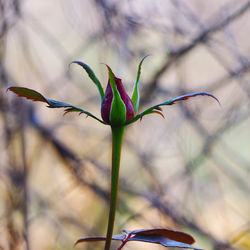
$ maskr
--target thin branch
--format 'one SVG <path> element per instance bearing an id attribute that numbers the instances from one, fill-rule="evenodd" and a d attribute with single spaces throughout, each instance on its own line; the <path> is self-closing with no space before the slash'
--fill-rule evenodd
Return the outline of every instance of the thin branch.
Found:
<path id="1" fill-rule="evenodd" d="M 208 28 L 204 28 L 189 44 L 185 45 L 174 51 L 171 51 L 165 61 L 155 73 L 152 78 L 152 79 L 147 85 L 147 90 L 145 91 L 141 101 L 143 104 L 148 101 L 154 92 L 158 84 L 158 82 L 162 75 L 176 62 L 185 55 L 191 51 L 195 48 L 201 43 L 205 43 L 210 37 L 212 35 L 216 32 L 222 29 L 234 21 L 242 15 L 249 9 L 250 5 L 250 1 L 249 1 L 232 14 L 226 17 L 221 21 L 212 25 Z"/>

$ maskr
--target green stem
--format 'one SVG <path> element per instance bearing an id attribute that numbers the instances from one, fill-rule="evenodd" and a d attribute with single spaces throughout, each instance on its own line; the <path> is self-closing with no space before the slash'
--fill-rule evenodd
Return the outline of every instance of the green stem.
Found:
<path id="1" fill-rule="evenodd" d="M 106 237 L 105 250 L 110 250 L 111 243 L 113 231 L 117 202 L 119 183 L 119 172 L 120 162 L 122 143 L 123 136 L 125 128 L 124 126 L 111 126 L 112 134 L 112 163 L 111 184 L 110 205 L 109 215 L 108 226 Z"/>

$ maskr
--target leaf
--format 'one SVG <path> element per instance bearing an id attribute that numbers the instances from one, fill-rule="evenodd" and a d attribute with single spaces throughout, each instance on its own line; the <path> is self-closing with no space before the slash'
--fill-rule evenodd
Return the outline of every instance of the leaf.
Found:
<path id="1" fill-rule="evenodd" d="M 85 242 L 103 241 L 107 240 L 106 239 L 106 237 L 102 236 L 96 236 L 92 237 L 85 237 L 78 239 L 74 245 L 75 246 L 80 243 Z M 125 239 L 126 237 L 126 235 L 122 234 L 117 234 L 119 235 L 114 235 L 112 236 L 112 240 L 121 240 L 121 241 Z"/>
<path id="2" fill-rule="evenodd" d="M 80 112 L 81 115 L 83 113 L 95 119 L 104 124 L 107 124 L 89 112 L 75 106 L 62 102 L 46 98 L 43 95 L 36 91 L 28 88 L 22 87 L 10 87 L 6 90 L 9 91 L 11 91 L 18 95 L 18 96 L 27 98 L 28 99 L 34 101 L 38 101 L 47 103 L 49 108 L 65 108 L 65 113 L 63 114 L 66 114 L 70 112 Z"/>
<path id="3" fill-rule="evenodd" d="M 122 243 L 118 249 L 119 250 L 123 248 L 127 242 L 132 241 L 139 241 L 160 244 L 166 247 L 189 248 L 189 249 L 202 250 L 197 248 L 190 245 L 194 243 L 195 242 L 194 238 L 190 235 L 186 233 L 178 231 L 166 229 L 143 229 L 139 230 L 130 231 L 126 230 L 122 230 L 125 234 L 112 235 L 112 240 L 118 240 L 122 241 Z M 107 237 L 98 236 L 96 237 L 86 237 L 78 239 L 75 244 L 76 245 L 83 242 L 90 242 L 105 241 Z"/>
<path id="4" fill-rule="evenodd" d="M 10 87 L 6 90 L 9 91 L 9 90 L 11 91 L 18 95 L 18 96 L 27 98 L 27 99 L 35 101 L 46 102 L 48 103 L 46 99 L 47 98 L 44 98 L 41 94 L 36 91 L 26 88 L 22 87 L 21 87 Z"/>
<path id="5" fill-rule="evenodd" d="M 80 61 L 72 61 L 71 64 L 74 63 L 75 63 L 81 66 L 87 73 L 90 78 L 94 83 L 97 87 L 100 95 L 101 100 L 101 104 L 104 96 L 104 91 L 101 84 L 99 80 L 96 76 L 92 69 L 86 64 Z"/>
<path id="6" fill-rule="evenodd" d="M 131 100 L 134 107 L 135 113 L 136 114 L 138 113 L 139 105 L 140 96 L 139 91 L 139 83 L 141 72 L 141 68 L 142 64 L 146 57 L 148 57 L 148 55 L 144 57 L 143 58 L 140 62 L 138 67 L 137 78 L 135 83 L 134 86 L 132 95 Z"/>
<path id="7" fill-rule="evenodd" d="M 124 230 L 124 232 L 128 234 L 127 241 L 140 241 L 159 244 L 166 247 L 173 247 L 184 248 L 199 249 L 189 245 L 194 243 L 195 242 L 194 238 L 190 235 L 186 233 L 179 231 L 172 230 L 166 229 L 144 229 L 140 230 L 136 230 L 132 231 Z"/>
<path id="8" fill-rule="evenodd" d="M 166 229 L 140 229 L 142 230 L 126 231 L 128 230 L 124 231 L 128 234 L 143 235 L 158 235 L 169 238 L 169 239 L 173 240 L 178 241 L 189 244 L 193 244 L 195 242 L 194 238 L 190 235 L 184 232 L 174 230 Z"/>
<path id="9" fill-rule="evenodd" d="M 213 98 L 220 104 L 219 100 L 213 95 L 207 92 L 195 92 L 197 93 L 193 93 L 180 96 L 173 98 L 167 101 L 154 106 L 155 108 L 161 106 L 168 105 L 172 105 L 179 101 L 186 100 L 192 97 L 199 96 L 208 96 Z"/>
<path id="10" fill-rule="evenodd" d="M 144 116 L 150 114 L 158 114 L 163 118 L 165 119 L 165 117 L 162 112 L 154 109 L 148 112 L 143 114 L 144 115 L 140 114 L 139 113 L 140 119 L 141 121 L 143 117 Z"/>
<path id="11" fill-rule="evenodd" d="M 156 110 L 161 110 L 161 106 L 172 105 L 176 103 L 177 102 L 189 99 L 190 98 L 198 96 L 207 96 L 211 97 L 217 101 L 220 104 L 219 100 L 213 95 L 207 92 L 196 92 L 194 93 L 188 94 L 176 97 L 161 103 L 153 106 L 147 109 L 138 115 L 136 116 L 131 120 L 126 123 L 126 125 L 127 125 L 136 121 L 139 119 L 142 119 L 143 116 L 153 113 L 157 113 L 160 114 L 157 112 L 154 111 Z"/>
<path id="12" fill-rule="evenodd" d="M 186 243 L 184 243 L 170 239 L 161 235 L 155 234 L 149 234 L 151 235 L 143 234 L 136 234 L 136 235 L 128 239 L 128 241 L 139 241 L 152 243 L 161 244 L 162 246 L 169 247 L 186 248 L 198 250 L 201 250 Z"/>

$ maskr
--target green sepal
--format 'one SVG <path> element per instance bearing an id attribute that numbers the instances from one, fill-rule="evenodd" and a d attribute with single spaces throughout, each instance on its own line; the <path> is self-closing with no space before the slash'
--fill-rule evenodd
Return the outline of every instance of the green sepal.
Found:
<path id="1" fill-rule="evenodd" d="M 10 87 L 6 90 L 9 91 L 11 91 L 18 95 L 18 96 L 27 98 L 28 99 L 34 101 L 44 102 L 47 103 L 49 108 L 65 108 L 64 113 L 65 114 L 69 113 L 70 112 L 79 112 L 79 114 L 82 114 L 83 113 L 87 115 L 104 124 L 107 124 L 89 112 L 75 106 L 62 102 L 46 98 L 43 95 L 36 91 L 28 88 L 20 87 Z"/>
<path id="2" fill-rule="evenodd" d="M 86 64 L 80 61 L 72 61 L 71 64 L 74 63 L 75 63 L 81 66 L 87 73 L 89 77 L 94 83 L 97 87 L 100 95 L 101 100 L 101 104 L 104 96 L 104 91 L 101 84 L 99 80 L 96 76 L 92 69 Z"/>
<path id="3" fill-rule="evenodd" d="M 109 80 L 112 90 L 113 94 L 113 98 L 111 106 L 110 115 L 110 124 L 113 125 L 121 125 L 125 123 L 126 121 L 126 107 L 118 91 L 115 81 L 114 74 L 111 69 L 108 65 L 106 65 L 108 69 L 109 75 Z"/>
<path id="4" fill-rule="evenodd" d="M 139 83 L 140 79 L 141 71 L 142 64 L 146 57 L 148 57 L 148 55 L 144 57 L 143 58 L 140 62 L 138 66 L 137 78 L 133 88 L 133 91 L 131 99 L 134 109 L 135 113 L 135 115 L 138 113 L 140 97 L 139 88 Z"/>

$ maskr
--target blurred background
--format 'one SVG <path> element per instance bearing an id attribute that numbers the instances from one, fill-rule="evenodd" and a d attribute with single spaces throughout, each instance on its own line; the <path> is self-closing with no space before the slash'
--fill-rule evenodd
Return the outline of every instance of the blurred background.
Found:
<path id="1" fill-rule="evenodd" d="M 110 177 L 110 129 L 83 115 L 71 114 L 63 116 L 63 109 L 47 109 L 44 103 L 36 103 L 18 98 L 12 93 L 6 93 L 7 86 L 23 86 L 38 90 L 49 98 L 66 102 L 84 108 L 100 117 L 99 93 L 83 69 L 76 65 L 68 66 L 71 61 L 78 60 L 85 62 L 93 69 L 105 88 L 108 76 L 104 63 L 110 65 L 116 75 L 122 79 L 127 91 L 131 94 L 139 63 L 143 56 L 150 54 L 143 64 L 141 79 L 141 111 L 150 106 L 182 94 L 199 91 L 209 91 L 220 100 L 221 106 L 209 97 L 198 97 L 162 109 L 166 120 L 157 115 L 151 115 L 128 127 L 125 133 L 120 176 L 120 195 L 114 233 L 119 233 L 124 229 L 157 228 L 161 227 L 185 231 L 196 237 L 196 246 L 205 249 L 250 249 L 250 204 L 249 200 L 250 140 L 250 86 L 249 82 L 250 58 L 250 1 L 222 0 L 199 1 L 163 0 L 152 1 L 148 0 L 56 0 L 52 1 L 12 0 L 0 0 L 0 164 L 0 249 L 9 250 L 26 249 L 30 250 L 73 249 L 73 244 L 79 237 L 99 235 L 105 235 L 108 213 L 108 197 Z M 124 249 L 166 249 L 162 246 L 137 242 L 127 244 Z M 74 249 L 103 249 L 103 243 L 93 244 L 80 244 Z"/>

